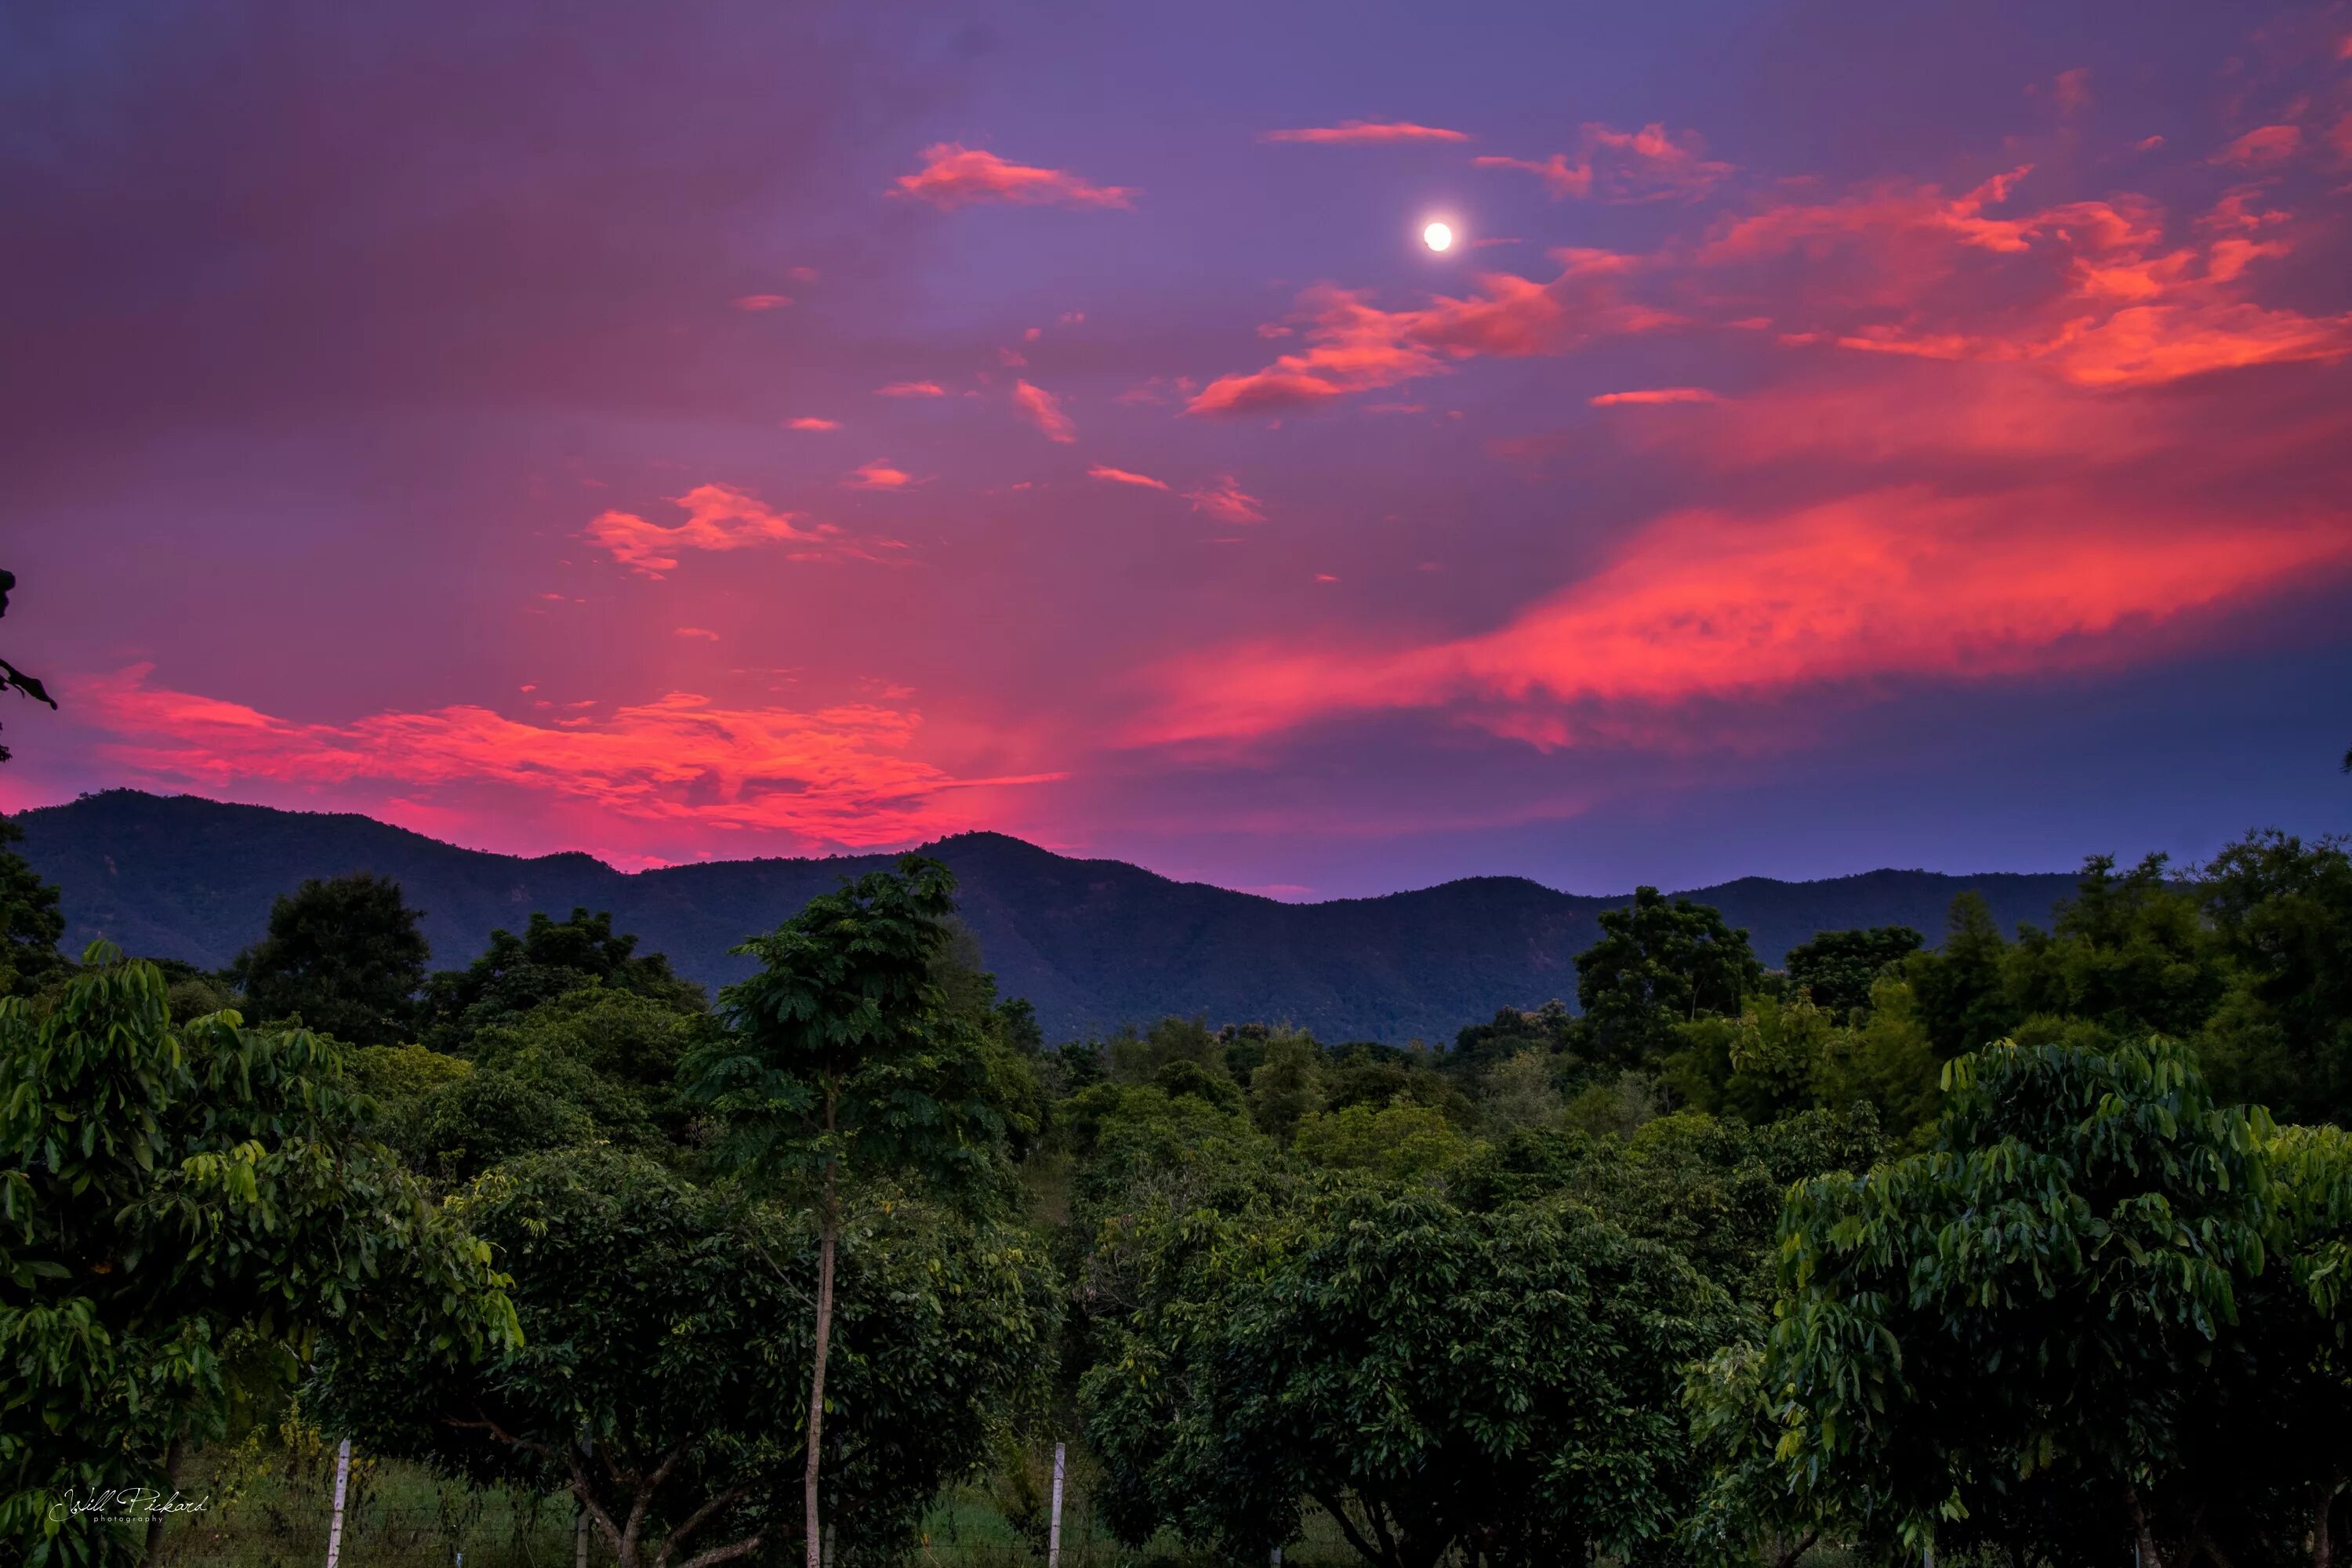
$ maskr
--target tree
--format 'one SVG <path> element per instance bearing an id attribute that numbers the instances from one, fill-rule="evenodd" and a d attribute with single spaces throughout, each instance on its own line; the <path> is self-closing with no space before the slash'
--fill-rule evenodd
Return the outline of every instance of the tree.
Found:
<path id="1" fill-rule="evenodd" d="M 519 1017 L 542 1004 L 593 984 L 698 1011 L 705 1005 L 701 987 L 675 974 L 665 954 L 637 954 L 635 935 L 613 932 L 611 914 L 576 908 L 561 922 L 534 910 L 521 937 L 501 929 L 493 931 L 488 949 L 465 969 L 438 972 L 426 980 L 419 1015 L 424 1044 L 459 1055 L 480 1030 Z"/>
<path id="2" fill-rule="evenodd" d="M 697 1186 L 635 1152 L 593 1150 L 518 1159 L 477 1183 L 458 1203 L 473 1233 L 492 1244 L 508 1271 L 523 1341 L 478 1359 L 420 1343 L 381 1349 L 330 1344 L 314 1391 L 322 1410 L 379 1452 L 414 1458 L 450 1475 L 572 1494 L 621 1568 L 713 1568 L 789 1540 L 798 1521 L 802 1446 L 775 1413 L 798 1396 L 814 1360 L 807 1301 L 821 1268 L 808 1218 L 734 1188 Z M 985 1452 L 992 1421 L 1029 1394 L 1051 1328 L 1051 1281 L 1015 1234 L 891 1194 L 846 1209 L 836 1310 L 846 1338 L 872 1348 L 840 1357 L 827 1391 L 831 1517 L 863 1533 L 868 1561 L 900 1542 L 941 1486 Z"/>
<path id="3" fill-rule="evenodd" d="M 383 1343 L 499 1344 L 511 1338 L 514 1320 L 485 1247 L 467 1235 L 362 1128 L 338 1046 L 307 1031 L 255 1032 L 229 1012 L 173 1026 L 160 972 L 95 943 L 51 1010 L 37 1021 L 21 997 L 0 1005 L 0 1538 L 29 1543 L 26 1562 L 95 1564 L 131 1554 L 121 1534 L 51 1510 L 67 1493 L 147 1486 L 168 1495 L 185 1445 L 220 1434 L 227 1404 L 224 1365 L 238 1356 L 287 1363 L 302 1338 L 330 1324 Z M 150 1558 L 160 1537 L 160 1514 L 147 1536 Z M 389 1305 L 396 1285 L 408 1309 Z"/>
<path id="4" fill-rule="evenodd" d="M 1677 1257 L 1570 1206 L 1473 1214 L 1427 1194 L 1342 1196 L 1278 1216 L 1223 1220 L 1164 1212 L 1148 1222 L 1158 1276 L 1144 1305 L 1086 1381 L 1089 1431 L 1105 1458 L 1115 1520 L 1131 1539 L 1161 1526 L 1257 1560 L 1298 1531 L 1303 1499 L 1328 1512 L 1363 1561 L 1387 1568 L 1430 1568 L 1454 1550 L 1495 1565 L 1584 1561 L 1593 1549 L 1631 1556 L 1664 1542 L 1696 1487 L 1679 1401 L 1680 1366 L 1729 1333 L 1729 1302 Z"/>
<path id="5" fill-rule="evenodd" d="M 1578 957 L 1578 996 L 1600 1060 L 1606 1066 L 1654 1068 L 1676 1047 L 1673 1026 L 1696 1018 L 1701 1013 L 1737 1014 L 1742 997 L 1758 990 L 1764 976 L 1744 931 L 1727 928 L 1717 910 L 1679 898 L 1668 901 L 1655 888 L 1638 887 L 1632 905 L 1599 914 L 1603 937 Z"/>
<path id="6" fill-rule="evenodd" d="M 1906 973 L 1916 1001 L 1916 1015 L 1939 1060 L 1948 1059 L 1982 1047 L 2008 1035 L 2023 1016 L 2007 996 L 2004 967 L 2009 949 L 1982 896 L 1972 889 L 1956 895 L 1949 908 L 1946 938 L 1939 950 L 1916 953 L 1906 961 Z"/>
<path id="7" fill-rule="evenodd" d="M 58 705 L 38 679 L 20 670 L 5 658 L 0 658 L 0 689 L 12 689 L 30 699 L 46 704 L 56 711 Z M 0 616 L 5 616 L 8 596 L 15 589 L 17 581 L 12 571 L 0 570 Z M 5 745 L 0 745 L 0 763 L 8 761 L 12 754 Z"/>
<path id="8" fill-rule="evenodd" d="M 1812 940 L 1789 950 L 1784 969 L 1791 984 L 1810 992 L 1812 1003 L 1841 1021 L 1853 1010 L 1869 1005 L 1872 987 L 1890 967 L 1895 966 L 1924 945 L 1924 936 L 1909 927 L 1895 926 L 1819 932 Z"/>
<path id="9" fill-rule="evenodd" d="M 952 874 L 939 861 L 910 855 L 810 903 L 775 931 L 733 950 L 761 962 L 757 974 L 721 992 L 719 1010 L 728 1030 L 687 1063 L 695 1099 L 729 1117 L 732 1126 L 722 1156 L 753 1181 L 813 1184 L 820 1239 L 805 1449 L 803 1530 L 808 1568 L 820 1568 L 819 1493 L 825 1376 L 832 1339 L 835 1262 L 845 1178 L 901 1177 L 938 1189 L 971 1189 L 992 1179 L 1000 1166 L 1005 1121 L 991 1100 L 985 1043 L 968 1024 L 948 1013 L 933 971 L 954 908 Z"/>
<path id="10" fill-rule="evenodd" d="M 67 965 L 57 947 L 66 930 L 58 889 L 42 881 L 29 865 L 8 847 L 23 840 L 23 830 L 12 820 L 0 816 L 0 996 L 29 991 Z"/>
<path id="11" fill-rule="evenodd" d="M 2154 1568 L 2182 1564 L 2201 1547 L 2216 1476 L 2193 1463 L 2195 1436 L 2212 1411 L 2191 1395 L 2210 1382 L 2246 1283 L 2263 1271 L 2273 1217 L 2263 1114 L 2217 1107 L 2182 1046 L 2158 1039 L 2115 1051 L 2000 1044 L 1950 1064 L 1948 1100 L 1934 1150 L 1862 1174 L 1824 1175 L 1792 1192 L 1780 1224 L 1780 1300 L 1754 1390 L 1768 1402 L 1774 1455 L 1770 1480 L 1787 1509 L 1861 1519 L 1914 1546 L 1978 1538 L 2078 1559 L 2137 1535 Z"/>
<path id="12" fill-rule="evenodd" d="M 2233 977 L 2232 988 L 2198 1038 L 2200 1055 L 2221 1089 L 2231 1097 L 2265 1102 L 2289 1121 L 2352 1123 L 2352 854 L 2346 839 L 2327 838 L 2309 843 L 2279 832 L 2258 833 L 2227 847 L 2201 873 L 2204 910 Z"/>
<path id="13" fill-rule="evenodd" d="M 275 900 L 264 938 L 237 955 L 229 974 L 256 1015 L 268 1022 L 299 1017 L 304 1026 L 356 1045 L 395 1044 L 408 1030 L 415 994 L 423 984 L 429 948 L 419 928 L 420 912 L 407 906 L 396 881 L 362 872 L 322 880 L 307 879 L 294 893 Z"/>

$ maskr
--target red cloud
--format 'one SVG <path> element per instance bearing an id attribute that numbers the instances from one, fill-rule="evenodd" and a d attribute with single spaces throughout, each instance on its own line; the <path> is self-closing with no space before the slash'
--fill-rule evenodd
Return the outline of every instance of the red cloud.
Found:
<path id="1" fill-rule="evenodd" d="M 1228 475 L 1199 489 L 1185 492 L 1185 498 L 1194 502 L 1194 510 L 1227 524 L 1246 524 L 1265 521 L 1263 503 L 1242 489 L 1234 477 Z"/>
<path id="2" fill-rule="evenodd" d="M 1421 310 L 1384 311 L 1367 303 L 1361 294 L 1322 286 L 1303 297 L 1309 321 L 1303 331 L 1307 347 L 1253 374 L 1220 377 L 1192 400 L 1186 412 L 1196 415 L 1252 414 L 1315 405 L 1350 394 L 1386 387 L 1443 371 L 1449 363 L 1477 356 L 1518 357 L 1554 353 L 1599 335 L 1645 331 L 1673 319 L 1661 311 L 1626 303 L 1618 297 L 1617 283 L 1630 267 L 1629 258 L 1598 251 L 1563 252 L 1564 271 L 1548 285 L 1507 274 L 1486 274 L 1477 279 L 1481 293 L 1465 300 L 1441 297 Z"/>
<path id="3" fill-rule="evenodd" d="M 1011 163 L 984 150 L 967 148 L 958 143 L 939 143 L 922 150 L 923 168 L 898 178 L 893 194 L 911 196 L 950 209 L 976 202 L 997 201 L 1028 205 L 1055 205 L 1128 209 L 1138 191 L 1131 187 L 1096 185 L 1065 171 Z"/>
<path id="4" fill-rule="evenodd" d="M 628 839 L 707 843 L 709 829 L 783 836 L 803 846 L 859 847 L 909 843 L 977 824 L 954 805 L 955 791 L 1040 782 L 1051 775 L 961 780 L 909 753 L 920 725 L 919 713 L 865 703 L 814 709 L 728 708 L 682 691 L 597 716 L 529 722 L 473 705 L 383 713 L 345 723 L 291 721 L 236 703 L 148 686 L 143 664 L 84 688 L 89 711 L 111 736 L 100 754 L 145 779 L 235 795 L 262 793 L 286 797 L 328 790 L 378 815 L 435 827 L 443 813 L 529 824 L 555 840 L 537 847 Z"/>
<path id="5" fill-rule="evenodd" d="M 1614 202 L 1693 200 L 1704 195 L 1736 171 L 1732 164 L 1706 159 L 1704 140 L 1689 131 L 1678 137 L 1656 122 L 1634 132 L 1620 132 L 1598 121 L 1583 124 L 1576 154 L 1555 153 L 1543 162 L 1489 155 L 1473 159 L 1474 166 L 1513 169 L 1531 173 L 1542 179 L 1554 198 L 1589 196 L 1596 192 Z"/>
<path id="6" fill-rule="evenodd" d="M 867 462 L 852 471 L 852 476 L 841 481 L 849 488 L 877 490 L 898 490 L 920 482 L 908 472 L 877 458 Z"/>
<path id="7" fill-rule="evenodd" d="M 807 522 L 803 515 L 776 510 L 747 493 L 724 485 L 704 483 L 672 500 L 688 514 L 682 523 L 666 527 L 632 513 L 610 510 L 590 521 L 585 537 L 609 552 L 614 561 L 645 576 L 658 577 L 677 567 L 679 551 L 723 552 L 761 545 L 784 544 L 793 560 L 872 559 L 865 551 L 845 542 L 836 525 Z"/>
<path id="8" fill-rule="evenodd" d="M 1107 466 L 1093 466 L 1087 470 L 1089 477 L 1099 480 L 1166 491 L 1171 488 L 1166 482 L 1142 474 Z"/>
<path id="9" fill-rule="evenodd" d="M 939 397 L 944 395 L 944 390 L 938 383 L 928 381 L 907 381 L 888 384 L 876 389 L 876 395 L 890 397 Z"/>
<path id="10" fill-rule="evenodd" d="M 679 637 L 711 641 L 715 642 L 720 640 L 719 633 L 705 628 L 694 626 L 678 626 L 674 629 L 673 635 Z"/>
<path id="11" fill-rule="evenodd" d="M 2213 156 L 2211 162 L 2252 166 L 2277 163 L 2292 156 L 2301 149 L 2303 137 L 2300 127 L 2289 124 L 2272 124 L 2252 130 L 2235 139 Z"/>
<path id="12" fill-rule="evenodd" d="M 762 293 L 741 296 L 730 301 L 736 309 L 750 312 L 759 312 L 789 306 L 793 302 L 791 298 L 779 294 Z"/>
<path id="13" fill-rule="evenodd" d="M 1372 144 L 1407 142 L 1466 142 L 1472 139 L 1462 132 L 1409 122 L 1371 122 L 1347 120 L 1337 126 L 1272 131 L 1260 134 L 1260 142 L 1323 144 Z"/>
<path id="14" fill-rule="evenodd" d="M 1071 443 L 1076 438 L 1075 426 L 1052 394 L 1024 381 L 1016 381 L 1012 399 L 1024 416 L 1049 439 L 1058 443 Z"/>
<path id="15" fill-rule="evenodd" d="M 1138 737 L 1148 742 L 1247 739 L 1339 712 L 1457 706 L 1486 727 L 1551 747 L 1695 700 L 1773 698 L 1801 688 L 1913 676 L 1982 678 L 2096 660 L 2109 640 L 2202 606 L 2263 591 L 2300 574 L 2352 563 L 2352 518 L 2270 526 L 2242 519 L 2157 520 L 2131 509 L 2086 513 L 2084 496 L 2066 489 L 1955 500 L 1905 487 L 1758 517 L 1700 510 L 1662 518 L 1634 537 L 1610 565 L 1485 635 L 1392 651 L 1250 646 L 1181 662 L 1162 671 L 1166 703 Z"/>
<path id="16" fill-rule="evenodd" d="M 1595 395 L 1588 400 L 1590 405 L 1596 407 L 1633 405 L 1703 404 L 1720 401 L 1717 395 L 1709 390 L 1694 387 L 1666 387 L 1661 388 L 1623 391 Z"/>
<path id="17" fill-rule="evenodd" d="M 839 422 L 824 418 L 804 416 L 793 418 L 785 422 L 785 428 L 802 431 L 834 431 L 841 428 Z"/>
<path id="18" fill-rule="evenodd" d="M 1938 359 L 2039 362 L 2082 386 L 2144 385 L 2242 365 L 2335 358 L 2352 351 L 2352 315 L 2317 317 L 2261 305 L 2249 297 L 2251 265 L 2291 249 L 2289 214 L 2248 214 L 2243 192 L 2229 195 L 2200 225 L 2213 238 L 2168 245 L 2166 213 L 2145 198 L 2126 195 L 1996 216 L 2030 169 L 2019 168 L 1953 198 L 1933 188 L 1885 188 L 1832 203 L 1789 203 L 1731 223 L 1691 256 L 1702 287 L 1730 315 L 1743 304 L 1742 286 L 1769 290 L 1785 341 Z M 2281 230 L 2265 241 L 2244 237 L 2252 229 Z"/>

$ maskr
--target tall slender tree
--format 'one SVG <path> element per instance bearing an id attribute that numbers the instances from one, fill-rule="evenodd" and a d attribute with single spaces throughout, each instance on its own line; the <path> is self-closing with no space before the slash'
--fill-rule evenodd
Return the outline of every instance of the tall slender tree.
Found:
<path id="1" fill-rule="evenodd" d="M 814 1349 L 804 1441 L 803 1528 L 807 1568 L 821 1568 L 820 1484 L 824 1402 L 844 1184 L 855 1179 L 887 1176 L 948 1191 L 982 1186 L 1000 1167 L 1005 1121 L 991 1101 L 984 1043 L 976 1029 L 945 1007 L 934 961 L 951 939 L 954 878 L 938 860 L 907 855 L 893 871 L 877 871 L 815 900 L 773 931 L 733 950 L 761 961 L 761 972 L 719 994 L 725 1033 L 688 1058 L 685 1069 L 691 1097 L 727 1115 L 731 1127 L 720 1154 L 754 1184 L 783 1186 L 814 1205 L 820 1231 Z"/>

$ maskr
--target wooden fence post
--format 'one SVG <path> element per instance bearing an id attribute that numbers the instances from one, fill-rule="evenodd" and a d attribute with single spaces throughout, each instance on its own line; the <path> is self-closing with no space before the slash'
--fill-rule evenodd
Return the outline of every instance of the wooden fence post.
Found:
<path id="1" fill-rule="evenodd" d="M 587 1516 L 584 1504 L 575 1502 L 575 1514 L 574 1568 L 587 1568 L 589 1533 Z"/>
<path id="2" fill-rule="evenodd" d="M 1059 1568 L 1061 1521 L 1064 1493 L 1066 1445 L 1058 1441 L 1055 1448 L 1049 1521 L 1048 1568 Z"/>
<path id="3" fill-rule="evenodd" d="M 351 1453 L 351 1440 L 347 1436 L 340 1442 L 333 1491 L 331 1528 L 326 1557 L 326 1568 L 338 1568 L 343 1531 L 346 1495 Z"/>

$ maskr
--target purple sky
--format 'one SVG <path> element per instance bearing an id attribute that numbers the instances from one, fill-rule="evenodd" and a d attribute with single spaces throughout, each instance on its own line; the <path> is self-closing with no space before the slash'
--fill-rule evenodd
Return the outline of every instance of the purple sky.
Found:
<path id="1" fill-rule="evenodd" d="M 590 850 L 622 864 L 897 845 L 976 826 L 1241 888 L 1329 898 L 1501 870 L 1587 890 L 1875 868 L 2054 868 L 2094 850 L 2200 857 L 2250 826 L 2352 826 L 2352 7 L 2119 4 L 1262 6 L 11 6 L 0 17 L 1 560 L 21 576 L 5 651 L 60 691 L 63 713 L 12 704 L 0 807 L 120 784 L 371 814 L 483 848 Z"/>

